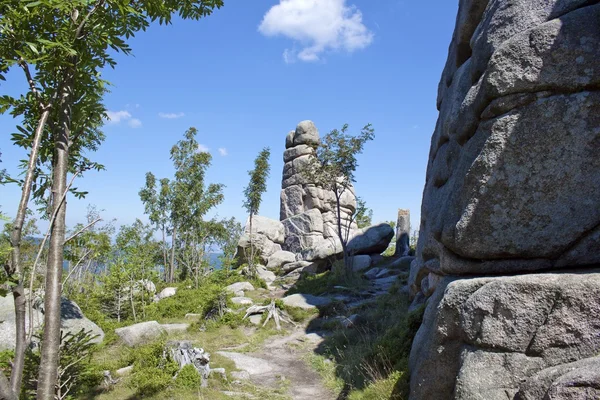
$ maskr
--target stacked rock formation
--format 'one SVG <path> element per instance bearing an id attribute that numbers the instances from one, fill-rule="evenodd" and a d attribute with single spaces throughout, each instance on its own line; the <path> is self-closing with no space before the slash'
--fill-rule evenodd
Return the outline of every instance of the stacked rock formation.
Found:
<path id="1" fill-rule="evenodd" d="M 324 259 L 342 251 L 337 232 L 337 223 L 335 197 L 333 192 L 317 186 L 306 178 L 302 171 L 315 157 L 315 149 L 320 142 L 319 132 L 312 121 L 301 121 L 295 131 L 290 131 L 286 138 L 286 149 L 283 156 L 284 162 L 281 196 L 280 218 L 285 228 L 285 242 L 283 246 L 285 250 L 300 254 L 302 259 L 311 261 L 318 259 Z M 356 209 L 356 198 L 353 187 L 343 193 L 340 201 L 342 229 L 346 229 L 350 220 Z M 351 237 L 357 229 L 356 223 L 352 222 L 350 226 Z"/>
<path id="2" fill-rule="evenodd" d="M 600 3 L 581 0 L 460 0 L 457 22 L 438 93 L 439 119 L 432 139 L 423 203 L 417 258 L 412 264 L 409 285 L 416 305 L 428 299 L 424 320 L 416 337 L 410 358 L 412 399 L 575 399 L 600 398 L 600 322 L 600 271 L 592 268 L 600 264 L 600 49 Z"/>

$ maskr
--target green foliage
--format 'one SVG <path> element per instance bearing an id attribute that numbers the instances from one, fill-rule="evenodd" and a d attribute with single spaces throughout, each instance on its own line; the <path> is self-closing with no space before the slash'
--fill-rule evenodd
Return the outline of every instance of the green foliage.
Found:
<path id="1" fill-rule="evenodd" d="M 254 165 L 254 169 L 248 172 L 250 179 L 248 186 L 244 190 L 245 199 L 243 205 L 249 215 L 256 215 L 259 211 L 262 200 L 262 195 L 266 190 L 266 181 L 270 173 L 270 163 L 269 165 L 270 152 L 270 148 L 264 148 L 259 154 L 255 160 Z"/>
<path id="2" fill-rule="evenodd" d="M 358 228 L 363 228 L 371 226 L 372 222 L 373 210 L 366 207 L 366 204 L 364 200 L 360 198 L 357 198 L 357 207 L 355 215 L 355 220 L 357 224 Z"/>
<path id="3" fill-rule="evenodd" d="M 355 173 L 358 166 L 357 154 L 362 153 L 365 143 L 374 139 L 374 130 L 370 124 L 363 127 L 359 135 L 355 136 L 348 134 L 348 124 L 344 124 L 341 130 L 334 129 L 326 135 L 316 149 L 316 157 L 300 171 L 309 181 L 334 193 L 337 228 L 336 232 L 342 244 L 345 261 L 349 264 L 347 246 L 350 230 L 350 224 L 340 220 L 340 201 L 346 190 L 351 190 L 352 185 L 355 181 Z M 361 224 L 365 223 L 370 217 L 367 211 L 364 201 L 359 201 L 358 206 L 358 211 L 362 220 Z M 350 266 L 346 264 L 346 269 L 350 270 Z M 357 217 L 356 213 L 353 218 Z"/>
<path id="4" fill-rule="evenodd" d="M 424 309 L 420 308 L 408 314 L 408 299 L 394 294 L 381 296 L 375 305 L 369 304 L 358 310 L 353 310 L 360 315 L 361 321 L 359 325 L 349 329 L 334 325 L 328 327 L 335 330 L 324 342 L 325 351 L 320 358 L 314 359 L 313 363 L 330 384 L 342 386 L 350 399 L 396 399 L 407 398 L 408 382 L 408 358 L 413 339 L 421 323 Z M 347 310 L 340 310 L 346 316 Z M 335 311 L 327 315 L 335 315 Z"/>
<path id="5" fill-rule="evenodd" d="M 179 372 L 175 380 L 175 386 L 180 388 L 189 389 L 198 389 L 201 384 L 201 377 L 196 368 L 192 365 L 188 364 L 183 367 Z"/>
<path id="6" fill-rule="evenodd" d="M 137 390 L 138 394 L 145 396 L 155 394 L 166 389 L 173 383 L 173 377 L 178 369 L 178 365 L 174 362 L 167 359 L 164 352 L 165 345 L 165 341 L 157 341 L 157 342 L 138 347 L 132 352 L 134 369 L 132 376 L 129 382 L 129 386 Z"/>
<path id="7" fill-rule="evenodd" d="M 94 387 L 98 386 L 102 379 L 102 373 L 97 366 L 92 363 L 92 356 L 95 350 L 95 345 L 91 342 L 95 337 L 82 329 L 75 333 L 61 332 L 60 355 L 57 388 L 57 398 L 72 399 Z M 21 395 L 25 398 L 34 398 L 37 385 L 37 377 L 40 361 L 40 351 L 29 349 L 26 354 L 24 373 L 24 383 Z"/>

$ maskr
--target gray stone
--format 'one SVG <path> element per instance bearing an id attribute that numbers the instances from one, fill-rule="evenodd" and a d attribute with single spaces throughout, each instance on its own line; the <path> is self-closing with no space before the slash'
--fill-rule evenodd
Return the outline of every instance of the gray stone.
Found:
<path id="1" fill-rule="evenodd" d="M 165 288 L 157 295 L 159 300 L 161 300 L 165 298 L 171 297 L 175 295 L 177 291 L 177 288 L 175 287 L 168 287 L 166 288 Z"/>
<path id="2" fill-rule="evenodd" d="M 252 299 L 245 297 L 234 297 L 230 299 L 232 303 L 238 305 L 252 305 L 253 303 Z"/>
<path id="3" fill-rule="evenodd" d="M 132 347 L 147 343 L 156 340 L 166 333 L 165 329 L 156 321 L 149 321 L 145 322 L 139 323 L 133 325 L 116 329 L 115 332 L 127 346 Z"/>
<path id="4" fill-rule="evenodd" d="M 394 234 L 394 232 L 390 225 L 386 223 L 381 223 L 383 224 L 374 225 L 358 231 L 348 242 L 348 249 L 351 254 L 365 255 L 381 253 L 386 250 Z"/>
<path id="5" fill-rule="evenodd" d="M 593 199 L 600 199 L 600 160 L 596 155 L 600 149 L 600 95 L 595 89 L 600 82 L 597 61 L 600 56 L 600 4 L 583 0 L 483 1 L 461 0 L 454 34 L 439 90 L 438 106 L 440 113 L 432 139 L 423 199 L 421 224 L 414 277 L 411 289 L 413 297 L 419 289 L 422 278 L 432 272 L 451 275 L 520 273 L 549 269 L 592 265 L 600 263 L 600 211 Z"/>
<path id="6" fill-rule="evenodd" d="M 285 150 L 283 155 L 284 163 L 289 162 L 298 157 L 307 155 L 311 155 L 315 154 L 315 150 L 312 146 L 301 144 Z"/>
<path id="7" fill-rule="evenodd" d="M 366 278 L 371 280 L 376 278 L 379 272 L 383 270 L 379 268 L 372 268 L 364 274 Z"/>
<path id="8" fill-rule="evenodd" d="M 260 314 L 256 314 L 248 317 L 248 320 L 254 325 L 258 325 L 261 323 L 262 319 L 262 315 Z"/>
<path id="9" fill-rule="evenodd" d="M 94 337 L 91 343 L 101 343 L 104 338 L 104 333 L 100 327 L 86 317 L 76 303 L 63 297 L 61 300 L 61 329 L 65 332 L 76 333 L 83 329 Z M 11 293 L 5 297 L 0 297 L 0 350 L 14 350 L 16 339 L 16 327 L 14 309 L 14 300 Z M 34 306 L 32 315 L 34 331 L 41 329 L 44 321 L 44 315 L 39 307 Z M 27 307 L 26 312 L 26 329 L 29 329 L 29 311 Z M 37 343 L 35 336 L 32 341 Z"/>
<path id="10" fill-rule="evenodd" d="M 287 264 L 284 265 L 283 270 L 286 273 L 291 272 L 298 269 L 310 266 L 312 263 L 308 261 L 298 261 Z"/>
<path id="11" fill-rule="evenodd" d="M 296 261 L 296 256 L 293 252 L 285 251 L 281 250 L 274 253 L 268 258 L 267 269 L 271 270 L 283 267 L 286 264 L 291 263 Z"/>
<path id="12" fill-rule="evenodd" d="M 314 309 L 318 307 L 327 305 L 331 303 L 330 299 L 325 297 L 315 296 L 307 294 L 295 294 L 284 297 L 282 300 L 286 306 L 301 308 L 304 309 Z"/>
<path id="13" fill-rule="evenodd" d="M 396 227 L 396 246 L 395 255 L 400 256 L 408 256 L 410 249 L 410 210 L 406 209 L 399 209 L 398 211 Z"/>
<path id="14" fill-rule="evenodd" d="M 161 324 L 160 326 L 169 334 L 184 332 L 185 332 L 189 329 L 190 325 L 191 324 L 183 323 L 174 323 L 170 324 Z"/>
<path id="15" fill-rule="evenodd" d="M 116 370 L 115 373 L 117 376 L 122 377 L 130 375 L 133 371 L 134 367 L 133 365 L 129 365 L 131 366 L 124 367 Z"/>
<path id="16" fill-rule="evenodd" d="M 255 290 L 255 289 L 251 283 L 247 282 L 237 282 L 225 287 L 225 291 L 235 294 L 236 292 L 243 291 L 251 291 Z"/>
<path id="17" fill-rule="evenodd" d="M 294 146 L 303 145 L 318 145 L 320 142 L 320 138 L 319 133 L 313 122 L 308 120 L 306 120 L 301 122 L 297 125 L 293 139 Z"/>
<path id="18" fill-rule="evenodd" d="M 229 359 L 233 361 L 238 369 L 247 371 L 251 375 L 258 375 L 267 373 L 272 371 L 273 369 L 272 365 L 267 361 L 261 358 L 253 357 L 243 354 L 232 352 L 220 351 L 216 353 Z"/>
<path id="19" fill-rule="evenodd" d="M 275 243 L 283 244 L 285 236 L 284 228 L 280 221 L 257 215 L 252 217 L 252 233 L 255 235 L 260 235 L 264 236 L 269 240 Z M 247 221 L 246 226 L 245 233 L 250 233 L 249 221 Z"/>
<path id="20" fill-rule="evenodd" d="M 350 258 L 350 262 L 352 266 L 352 270 L 356 272 L 359 272 L 365 270 L 369 268 L 371 264 L 371 257 L 367 255 L 358 255 Z"/>
<path id="21" fill-rule="evenodd" d="M 534 400 L 541 399 L 560 400 L 583 399 L 595 399 L 600 398 L 600 357 L 592 357 L 586 359 L 545 369 L 534 375 L 521 384 L 518 393 L 518 398 L 522 400 Z"/>
<path id="22" fill-rule="evenodd" d="M 268 271 L 265 267 L 259 265 L 256 268 L 259 278 L 268 284 L 273 282 L 276 278 L 276 276 L 272 271 Z"/>
<path id="23" fill-rule="evenodd" d="M 600 271 L 593 270 L 588 273 L 549 273 L 518 276 L 465 279 L 444 278 L 428 301 L 422 325 L 414 340 L 410 358 L 411 384 L 411 399 L 484 399 L 514 398 L 522 383 L 544 369 L 597 355 L 600 351 L 600 325 L 596 322 L 600 311 Z"/>

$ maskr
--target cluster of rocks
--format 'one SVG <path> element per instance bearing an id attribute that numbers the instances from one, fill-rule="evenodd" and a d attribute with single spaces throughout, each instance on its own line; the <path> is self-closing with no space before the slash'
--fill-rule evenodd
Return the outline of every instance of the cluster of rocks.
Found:
<path id="1" fill-rule="evenodd" d="M 428 301 L 423 323 L 414 341 L 410 359 L 412 399 L 542 399 L 600 398 L 600 323 L 600 274 L 592 266 L 600 264 L 600 104 L 598 61 L 600 57 L 600 6 L 597 2 L 548 0 L 482 1 L 460 0 L 456 26 L 438 93 L 439 118 L 432 140 L 423 200 L 417 258 L 411 267 L 409 285 L 416 305 Z"/>
<path id="2" fill-rule="evenodd" d="M 286 136 L 281 196 L 280 221 L 260 216 L 253 216 L 252 239 L 261 261 L 269 271 L 280 270 L 284 273 L 315 272 L 325 267 L 329 261 L 340 258 L 343 250 L 338 234 L 336 200 L 333 191 L 317 186 L 314 182 L 310 182 L 303 170 L 315 160 L 316 148 L 320 142 L 319 132 L 312 121 L 303 121 Z M 381 224 L 362 229 L 358 228 L 352 217 L 356 210 L 356 197 L 353 186 L 342 193 L 340 201 L 340 219 L 343 232 L 348 232 L 348 248 L 354 259 L 355 269 L 360 270 L 367 268 L 380 260 L 380 255 L 388 246 L 395 232 L 388 224 Z M 249 254 L 250 240 L 250 228 L 247 222 L 244 234 L 238 243 L 238 258 L 245 263 Z"/>

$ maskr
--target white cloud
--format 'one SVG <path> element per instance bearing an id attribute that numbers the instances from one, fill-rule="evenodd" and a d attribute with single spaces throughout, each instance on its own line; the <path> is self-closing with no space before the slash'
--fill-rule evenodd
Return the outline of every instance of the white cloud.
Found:
<path id="1" fill-rule="evenodd" d="M 117 124 L 121 122 L 122 120 L 126 120 L 131 118 L 131 114 L 129 112 L 122 110 L 124 111 L 107 111 L 108 122 L 111 123 Z"/>
<path id="2" fill-rule="evenodd" d="M 106 111 L 107 116 L 107 120 L 109 124 L 118 124 L 126 121 L 129 127 L 134 128 L 138 128 L 142 126 L 141 120 L 132 117 L 132 115 L 128 111 L 123 110 L 119 111 Z"/>
<path id="3" fill-rule="evenodd" d="M 171 119 L 175 119 L 183 117 L 185 115 L 183 112 L 175 113 L 165 113 L 161 112 L 158 114 L 160 118 Z"/>
<path id="4" fill-rule="evenodd" d="M 226 148 L 219 148 L 218 151 L 221 156 L 227 156 L 228 154 L 228 152 Z"/>
<path id="5" fill-rule="evenodd" d="M 142 122 L 138 119 L 137 118 L 133 118 L 128 121 L 128 125 L 132 128 L 138 128 L 142 126 Z"/>
<path id="6" fill-rule="evenodd" d="M 197 151 L 200 152 L 208 152 L 211 150 L 207 146 L 202 144 L 198 144 Z"/>
<path id="7" fill-rule="evenodd" d="M 346 0 L 280 0 L 279 4 L 272 7 L 264 16 L 258 29 L 264 36 L 276 36 L 281 35 L 292 39 L 300 43 L 303 47 L 300 51 L 293 49 L 286 49 L 283 54 L 284 61 L 289 64 L 297 59 L 305 62 L 318 61 L 324 52 L 334 50 L 341 50 L 349 52 L 365 48 L 373 42 L 373 34 L 362 22 L 362 13 L 354 6 L 346 6 Z"/>

